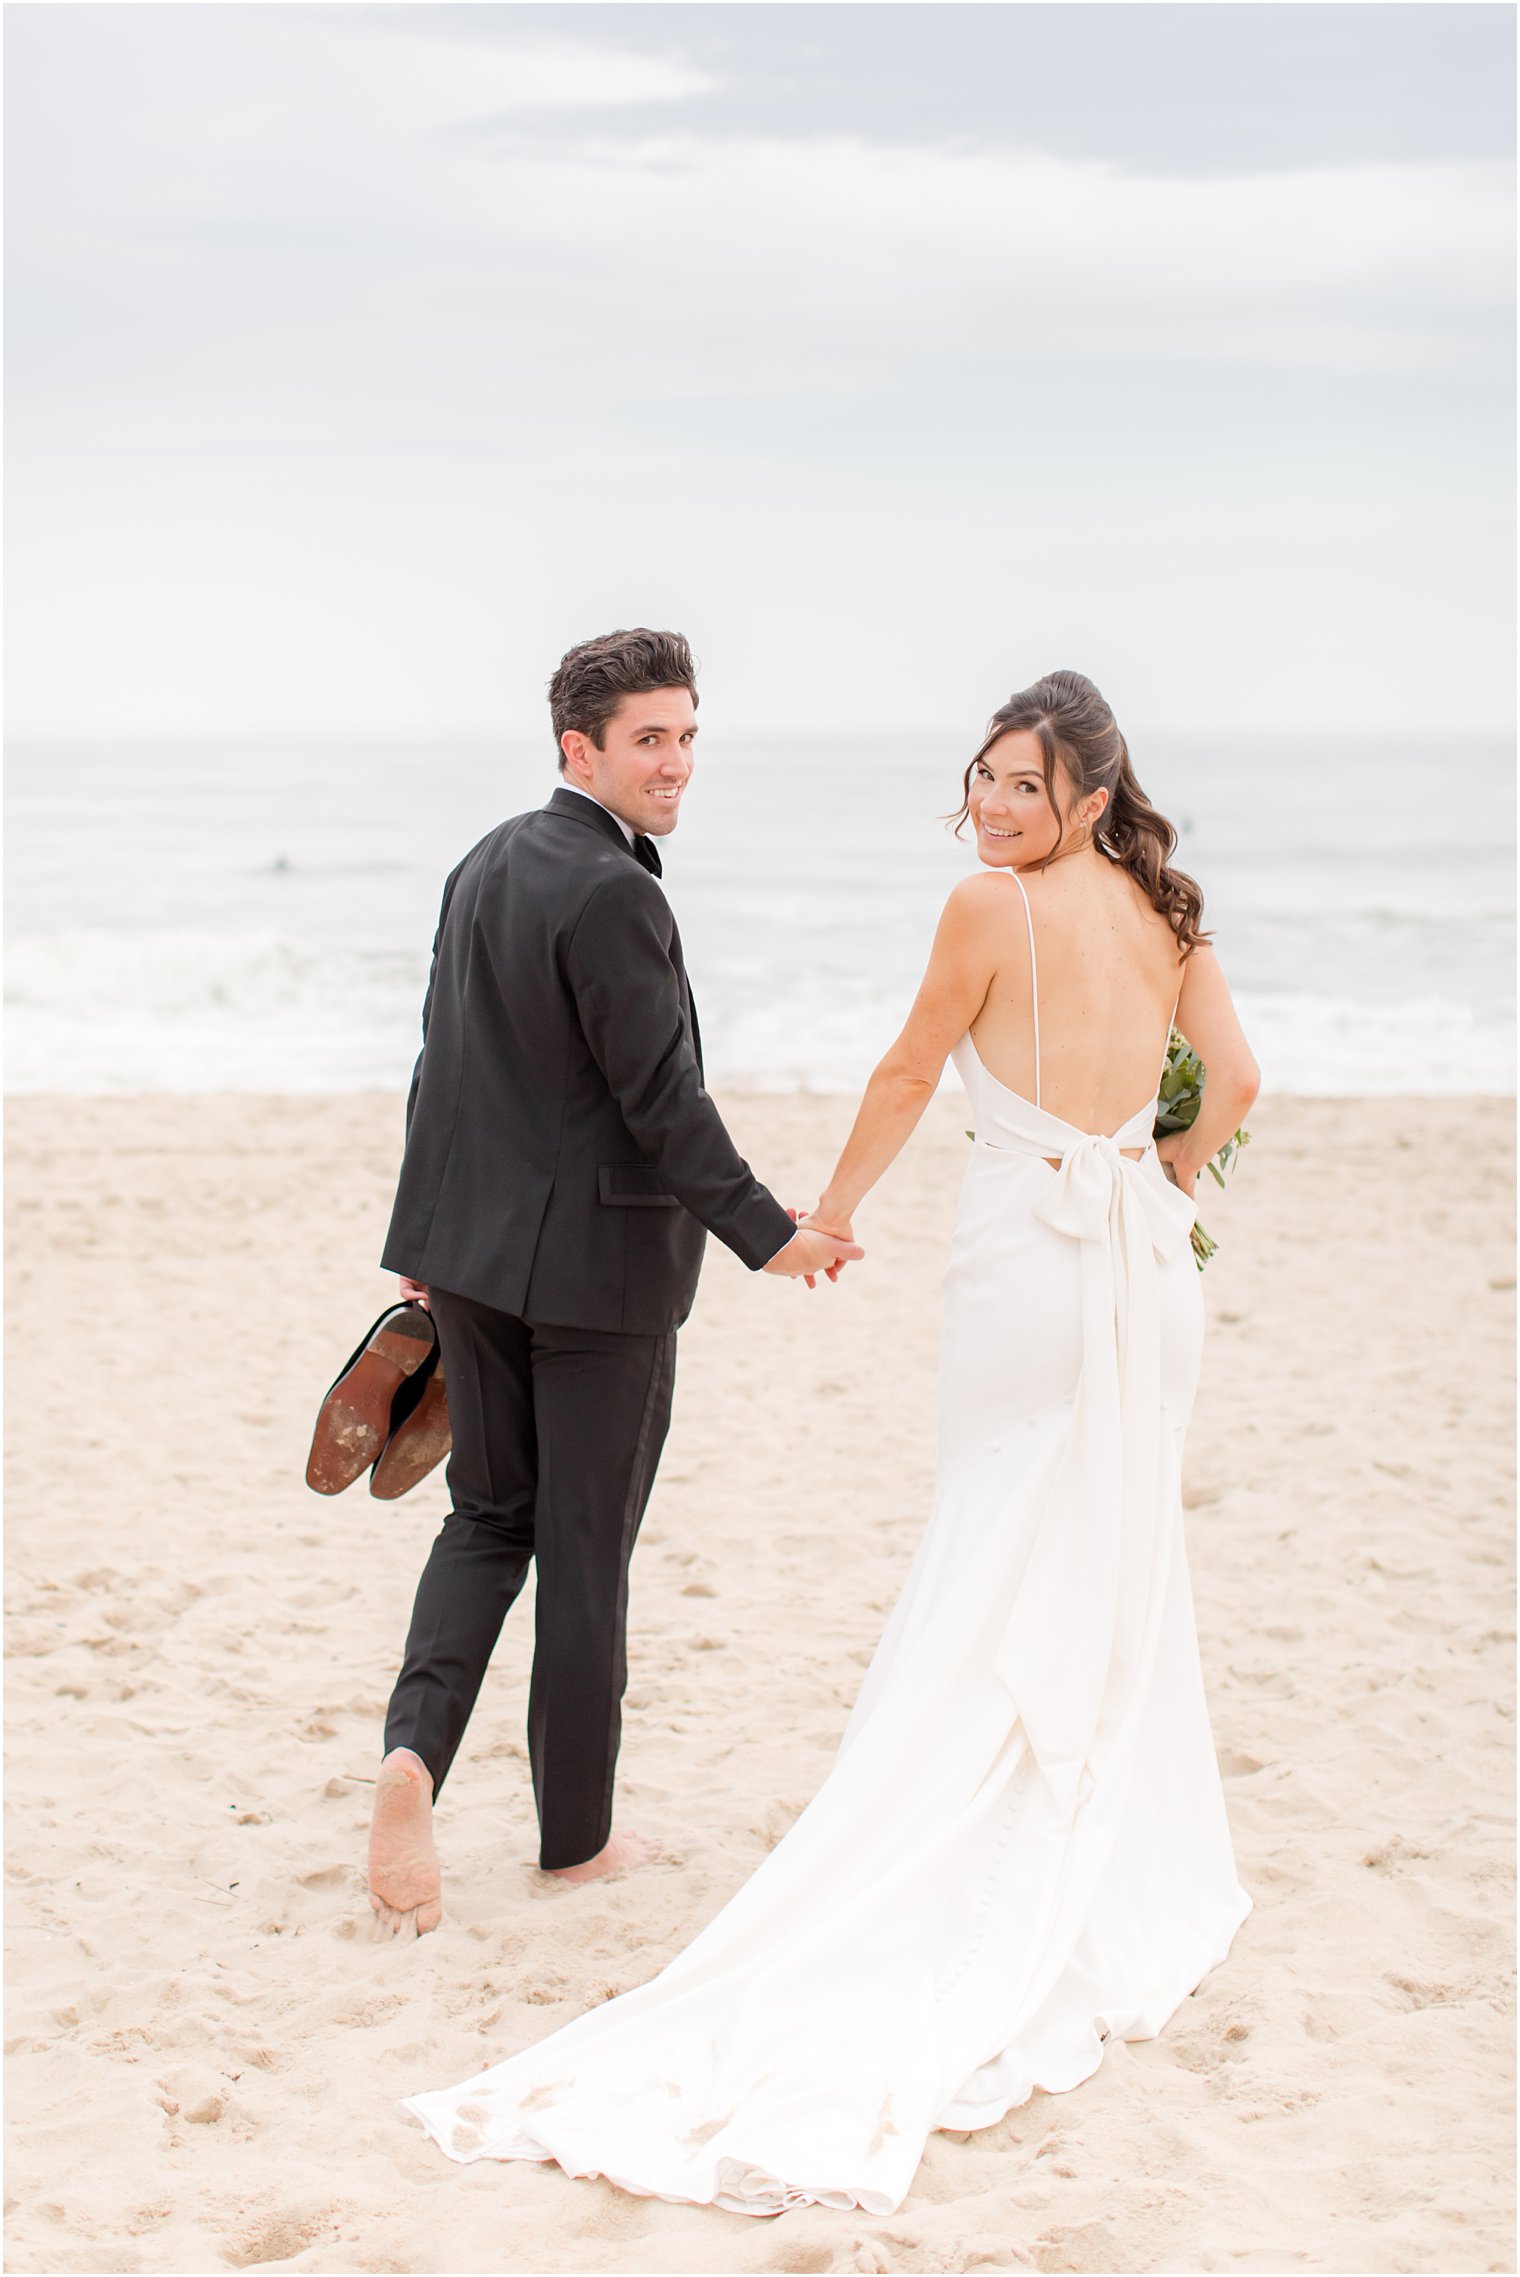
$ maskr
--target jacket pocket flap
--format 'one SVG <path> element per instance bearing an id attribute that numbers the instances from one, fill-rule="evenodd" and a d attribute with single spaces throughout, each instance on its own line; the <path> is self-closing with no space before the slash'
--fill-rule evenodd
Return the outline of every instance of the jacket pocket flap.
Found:
<path id="1" fill-rule="evenodd" d="M 604 1204 L 629 1206 L 680 1207 L 677 1197 L 663 1188 L 658 1170 L 650 1163 L 600 1165 L 598 1172 L 600 1202 Z"/>

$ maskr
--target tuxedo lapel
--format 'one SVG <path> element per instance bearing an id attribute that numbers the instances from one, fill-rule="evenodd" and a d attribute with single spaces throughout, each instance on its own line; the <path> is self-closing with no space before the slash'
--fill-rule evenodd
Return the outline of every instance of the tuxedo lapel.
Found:
<path id="1" fill-rule="evenodd" d="M 572 820 L 597 830 L 602 836 L 628 853 L 656 877 L 662 876 L 662 864 L 654 839 L 637 833 L 631 846 L 619 818 L 587 796 L 562 787 L 553 792 L 545 808 L 546 812 Z"/>
<path id="2" fill-rule="evenodd" d="M 589 798 L 564 788 L 556 788 L 546 805 L 545 812 L 587 826 L 637 860 L 656 877 L 662 876 L 662 864 L 654 840 L 645 834 L 637 837 L 631 848 L 616 817 Z M 685 965 L 680 936 L 672 915 L 671 954 L 678 975 L 682 1002 L 690 1026 L 693 1048 L 699 1069 L 703 1067 L 700 1032 Z"/>

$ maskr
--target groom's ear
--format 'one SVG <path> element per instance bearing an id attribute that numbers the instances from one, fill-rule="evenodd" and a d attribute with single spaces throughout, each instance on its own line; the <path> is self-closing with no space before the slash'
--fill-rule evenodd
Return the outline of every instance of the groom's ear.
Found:
<path id="1" fill-rule="evenodd" d="M 568 774 L 574 771 L 570 765 L 573 760 L 581 770 L 585 768 L 587 740 L 581 731 L 571 729 L 564 732 L 560 738 L 560 772 Z"/>

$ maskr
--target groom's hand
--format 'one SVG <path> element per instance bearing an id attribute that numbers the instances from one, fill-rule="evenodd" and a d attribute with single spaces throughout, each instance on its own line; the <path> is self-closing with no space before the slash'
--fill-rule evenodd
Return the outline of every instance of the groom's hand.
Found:
<path id="1" fill-rule="evenodd" d="M 418 1303 L 425 1309 L 430 1309 L 428 1287 L 402 1275 L 399 1281 L 400 1296 L 403 1302 L 414 1301 Z"/>
<path id="2" fill-rule="evenodd" d="M 832 1280 L 845 1263 L 860 1260 L 865 1253 L 855 1242 L 800 1227 L 798 1232 L 762 1270 L 786 1277 L 803 1277 L 811 1287 L 821 1272 Z"/>

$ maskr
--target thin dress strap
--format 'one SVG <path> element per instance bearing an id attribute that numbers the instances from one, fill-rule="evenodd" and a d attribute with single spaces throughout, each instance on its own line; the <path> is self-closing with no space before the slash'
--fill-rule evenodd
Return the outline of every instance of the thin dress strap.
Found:
<path id="1" fill-rule="evenodd" d="M 1034 1103 L 1037 1108 L 1041 1105 L 1040 1075 L 1040 1043 L 1037 964 L 1032 912 L 1025 889 L 1016 869 L 1011 869 L 1008 873 L 1018 887 L 1024 903 L 1028 933 L 1031 964 L 1031 981 L 1034 1051 Z"/>

